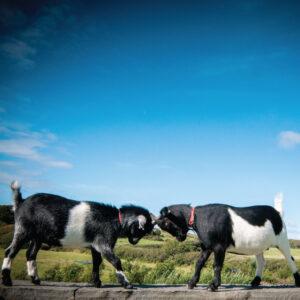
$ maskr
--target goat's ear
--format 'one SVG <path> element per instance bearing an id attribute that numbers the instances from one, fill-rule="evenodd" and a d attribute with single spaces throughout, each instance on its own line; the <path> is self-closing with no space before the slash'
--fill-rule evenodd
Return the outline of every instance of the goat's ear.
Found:
<path id="1" fill-rule="evenodd" d="M 169 208 L 168 207 L 164 207 L 164 209 L 163 207 L 160 213 L 161 217 L 165 217 L 169 215 L 171 212 Z"/>
<path id="2" fill-rule="evenodd" d="M 138 217 L 139 229 L 145 230 L 144 229 L 145 225 L 147 221 L 146 217 L 143 215 L 139 215 Z"/>

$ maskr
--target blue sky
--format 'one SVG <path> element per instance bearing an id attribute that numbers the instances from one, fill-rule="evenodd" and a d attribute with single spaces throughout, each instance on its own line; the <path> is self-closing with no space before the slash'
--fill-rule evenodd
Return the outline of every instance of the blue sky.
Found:
<path id="1" fill-rule="evenodd" d="M 119 206 L 128 202 L 146 207 L 156 214 L 163 206 L 178 203 L 204 204 L 217 202 L 240 206 L 263 204 L 272 205 L 275 194 L 283 193 L 285 217 L 290 237 L 300 239 L 300 112 L 300 57 L 300 6 L 298 1 L 103 1 L 85 3 L 81 1 L 1 1 L 0 8 L 0 204 L 11 204 L 9 184 L 13 179 L 20 179 L 24 197 L 36 192 L 50 192 L 74 199 L 99 201 Z"/>

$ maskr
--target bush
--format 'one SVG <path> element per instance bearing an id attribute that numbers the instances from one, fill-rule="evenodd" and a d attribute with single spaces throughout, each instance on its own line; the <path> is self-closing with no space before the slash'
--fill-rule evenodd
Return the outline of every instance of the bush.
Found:
<path id="1" fill-rule="evenodd" d="M 9 232 L 1 235 L 0 240 L 0 247 L 5 249 L 9 246 L 12 241 L 13 237 L 13 231 L 11 232 Z"/>
<path id="2" fill-rule="evenodd" d="M 14 214 L 12 210 L 12 206 L 10 205 L 0 205 L 0 219 L 1 223 L 8 224 L 13 224 L 14 222 Z"/>
<path id="3" fill-rule="evenodd" d="M 43 276 L 42 280 L 49 281 L 54 281 L 59 282 L 63 281 L 64 277 L 63 272 L 60 265 L 59 266 L 58 264 L 53 267 L 48 269 L 44 272 L 44 276 Z"/>
<path id="4" fill-rule="evenodd" d="M 115 253 L 119 258 L 133 261 L 134 260 L 139 259 L 143 261 L 150 262 L 161 262 L 169 258 L 168 257 L 168 256 L 165 251 L 164 251 L 159 247 L 160 248 L 150 247 L 136 247 L 129 245 L 124 245 L 116 247 L 115 252 Z"/>
<path id="5" fill-rule="evenodd" d="M 189 241 L 181 242 L 179 242 L 175 240 L 168 240 L 162 247 L 166 254 L 169 255 L 173 256 L 176 254 L 186 253 L 188 252 L 199 251 L 199 246 L 197 243 Z"/>
<path id="6" fill-rule="evenodd" d="M 84 270 L 83 266 L 82 266 L 78 264 L 73 263 L 73 264 L 66 266 L 64 270 L 64 281 L 69 282 L 78 282 L 80 281 L 80 277 Z"/>
<path id="7" fill-rule="evenodd" d="M 68 282 L 91 282 L 91 266 L 84 266 L 74 263 L 69 265 L 65 266 L 58 265 L 58 264 L 51 268 L 50 268 L 44 272 L 44 277 L 43 275 L 42 280 L 51 281 L 55 281 L 59 282 L 63 281 Z"/>

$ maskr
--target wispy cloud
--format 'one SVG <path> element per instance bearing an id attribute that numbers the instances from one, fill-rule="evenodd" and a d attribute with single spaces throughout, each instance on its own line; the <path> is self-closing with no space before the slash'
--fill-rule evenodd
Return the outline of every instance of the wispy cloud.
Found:
<path id="1" fill-rule="evenodd" d="M 47 160 L 49 161 L 45 161 L 44 164 L 52 167 L 61 168 L 72 168 L 72 164 L 68 163 L 69 162 L 59 161 L 55 161 Z"/>
<path id="2" fill-rule="evenodd" d="M 0 161 L 0 165 L 5 166 L 14 167 L 19 165 L 19 163 L 14 161 L 9 161 L 5 160 L 7 161 Z"/>
<path id="3" fill-rule="evenodd" d="M 27 70 L 28 69 L 32 69 L 35 65 L 35 61 L 34 63 L 33 57 L 36 53 L 36 49 L 30 46 L 26 42 L 19 39 L 13 38 L 7 38 L 4 42 L 0 44 L 0 53 L 5 57 L 10 60 L 20 68 L 23 69 Z"/>
<path id="4" fill-rule="evenodd" d="M 298 144 L 300 144 L 300 133 L 292 131 L 281 131 L 278 137 L 279 145 L 281 148 L 288 149 L 295 147 Z"/>
<path id="5" fill-rule="evenodd" d="M 33 69 L 36 66 L 35 57 L 41 47 L 46 45 L 49 46 L 49 36 L 55 34 L 60 22 L 64 21 L 67 14 L 70 8 L 65 0 L 62 4 L 44 5 L 42 2 L 35 5 L 35 14 L 27 10 L 25 12 L 23 5 L 17 6 L 12 5 L 9 3 L 0 5 L 2 12 L 0 15 L 4 31 L 4 33 L 0 39 L 0 56 L 13 66 L 23 70 Z"/>
<path id="6" fill-rule="evenodd" d="M 35 161 L 44 165 L 57 168 L 70 168 L 73 166 L 68 162 L 62 161 L 58 161 L 54 159 L 49 155 L 42 154 L 40 150 L 43 149 L 47 150 L 50 143 L 57 140 L 57 136 L 52 133 L 47 131 L 41 132 L 36 132 L 15 130 L 1 125 L 0 129 L 0 133 L 11 138 L 7 139 L 0 140 L 0 153 L 4 154 L 8 156 L 31 160 Z"/>
<path id="7" fill-rule="evenodd" d="M 51 183 L 39 180 L 35 180 L 28 176 L 29 175 L 14 174 L 8 173 L 0 170 L 0 183 L 5 185 L 8 186 L 14 180 L 19 180 L 17 181 L 21 182 L 22 186 L 28 188 L 51 188 L 55 187 Z"/>

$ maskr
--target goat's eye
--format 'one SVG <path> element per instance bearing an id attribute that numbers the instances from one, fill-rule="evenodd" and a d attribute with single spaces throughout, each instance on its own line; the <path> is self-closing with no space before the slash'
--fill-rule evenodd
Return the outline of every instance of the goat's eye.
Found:
<path id="1" fill-rule="evenodd" d="M 165 226 L 168 227 L 169 223 L 167 222 L 165 222 Z"/>

